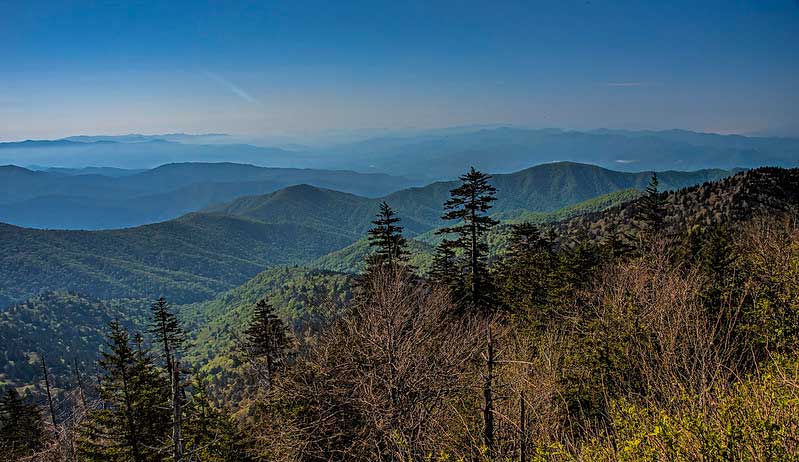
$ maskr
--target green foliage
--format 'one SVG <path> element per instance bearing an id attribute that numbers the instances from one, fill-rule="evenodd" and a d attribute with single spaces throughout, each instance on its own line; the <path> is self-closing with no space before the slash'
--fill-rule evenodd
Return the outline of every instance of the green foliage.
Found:
<path id="1" fill-rule="evenodd" d="M 522 223 L 511 227 L 510 241 L 504 258 L 500 259 L 494 272 L 495 285 L 498 289 L 501 302 L 507 311 L 517 318 L 523 318 L 523 325 L 539 328 L 553 319 L 552 315 L 558 311 L 556 303 L 556 291 L 559 285 L 560 256 L 556 253 L 553 242 L 543 236 L 537 227 L 529 223 Z"/>
<path id="2" fill-rule="evenodd" d="M 446 236 L 455 235 L 455 239 L 446 238 L 439 244 L 433 268 L 433 276 L 439 281 L 449 286 L 456 300 L 464 306 L 474 310 L 490 310 L 494 303 L 491 282 L 488 276 L 487 260 L 488 245 L 485 241 L 485 235 L 499 222 L 489 216 L 488 212 L 496 198 L 496 188 L 489 183 L 491 177 L 471 167 L 470 171 L 460 177 L 462 184 L 450 191 L 450 198 L 445 202 L 443 219 L 457 224 L 441 228 L 437 233 Z"/>
<path id="3" fill-rule="evenodd" d="M 284 366 L 287 354 L 292 345 L 291 337 L 286 325 L 275 313 L 273 307 L 263 298 L 257 302 L 249 324 L 244 332 L 245 338 L 242 349 L 250 364 L 250 369 L 259 375 L 259 379 L 264 381 L 267 388 L 271 388 L 273 374 Z"/>
<path id="4" fill-rule="evenodd" d="M 248 437 L 242 433 L 231 416 L 213 406 L 210 400 L 205 382 L 196 378 L 193 383 L 191 396 L 185 407 L 185 416 L 183 422 L 183 428 L 185 451 L 189 460 L 198 460 L 210 462 L 246 462 L 251 460 L 248 453 L 249 445 Z"/>
<path id="5" fill-rule="evenodd" d="M 8 387 L 0 400 L 0 455 L 7 460 L 21 460 L 40 449 L 45 444 L 45 435 L 41 412 L 37 406 L 25 403 L 14 388 Z"/>
<path id="6" fill-rule="evenodd" d="M 365 269 L 367 260 L 371 250 L 367 239 L 363 238 L 344 248 L 326 255 L 305 265 L 310 268 L 320 269 L 330 271 L 357 274 L 362 273 Z M 428 244 L 414 239 L 407 240 L 408 264 L 422 274 L 427 274 L 430 270 L 434 248 Z"/>
<path id="7" fill-rule="evenodd" d="M 746 221 L 758 216 L 779 216 L 794 209 L 799 201 L 799 169 L 784 169 L 764 167 L 739 173 L 731 177 L 714 182 L 659 194 L 658 199 L 662 210 L 663 222 L 659 238 L 679 241 L 695 226 L 701 228 Z M 581 236 L 593 240 L 605 241 L 611 236 L 636 236 L 638 214 L 645 202 L 643 197 L 634 202 L 609 208 L 601 212 L 584 214 L 556 224 L 556 231 L 563 241 Z"/>
<path id="8" fill-rule="evenodd" d="M 744 320 L 742 328 L 752 339 L 756 356 L 761 359 L 772 353 L 787 353 L 799 351 L 799 243 L 796 238 L 796 231 L 792 226 L 773 221 L 761 221 L 762 232 L 743 230 L 750 235 L 743 246 L 738 246 L 735 262 L 731 266 L 739 279 L 741 274 L 746 275 L 746 308 L 743 314 Z"/>
<path id="9" fill-rule="evenodd" d="M 579 460 L 620 461 L 698 460 L 711 461 L 794 461 L 799 459 L 799 438 L 796 433 L 799 426 L 799 395 L 796 387 L 799 382 L 797 357 L 783 358 L 777 357 L 760 376 L 749 377 L 734 384 L 729 389 L 717 388 L 710 399 L 700 400 L 693 396 L 683 396 L 668 409 L 663 409 L 654 404 L 637 404 L 624 400 L 616 400 L 611 407 L 611 432 L 588 441 L 579 448 Z"/>
<path id="10" fill-rule="evenodd" d="M 193 332 L 188 358 L 193 362 L 202 362 L 215 356 L 230 353 L 238 348 L 237 342 L 243 341 L 242 333 L 252 318 L 252 308 L 258 300 L 268 297 L 278 316 L 289 324 L 293 329 L 301 332 L 325 321 L 330 314 L 329 309 L 340 306 L 351 297 L 352 276 L 339 273 L 301 268 L 272 268 L 261 273 L 240 287 L 222 294 L 215 299 L 207 302 L 183 306 L 180 311 L 188 330 Z"/>
<path id="11" fill-rule="evenodd" d="M 161 296 L 151 307 L 152 318 L 149 332 L 153 337 L 154 343 L 161 353 L 167 373 L 168 377 L 172 378 L 176 361 L 183 349 L 185 341 L 185 334 L 182 329 L 178 320 L 165 299 Z"/>
<path id="12" fill-rule="evenodd" d="M 108 300 L 102 301 L 70 293 L 47 293 L 0 311 L 0 380 L 16 386 L 37 383 L 41 377 L 40 353 L 48 353 L 48 369 L 57 388 L 68 388 L 75 385 L 75 373 L 72 366 L 77 362 L 82 369 L 92 371 L 105 337 L 106 326 L 116 318 L 127 329 L 142 331 L 146 328 L 148 302 L 144 300 Z"/>
<path id="13" fill-rule="evenodd" d="M 356 242 L 368 229 L 375 209 L 382 200 L 389 202 L 401 216 L 409 237 L 443 226 L 441 205 L 457 182 L 440 182 L 425 187 L 402 190 L 377 200 L 303 185 L 290 187 L 267 195 L 247 197 L 168 221 L 134 228 L 104 231 L 35 230 L 0 224 L 0 307 L 29 298 L 45 291 L 73 291 L 101 298 L 157 298 L 163 296 L 177 303 L 186 303 L 209 299 L 244 282 L 269 266 L 304 263 Z M 494 212 L 513 215 L 554 211 L 605 194 L 646 185 L 646 175 L 616 172 L 589 165 L 554 162 L 511 174 L 495 175 L 492 182 L 503 193 L 494 205 Z M 665 172 L 661 175 L 665 188 L 678 188 L 729 175 L 727 171 Z M 160 202 L 168 199 L 152 198 Z"/>
<path id="14" fill-rule="evenodd" d="M 658 188 L 659 184 L 656 173 L 653 173 L 643 195 L 637 202 L 635 225 L 637 229 L 637 238 L 640 240 L 649 240 L 653 239 L 662 231 L 665 214 L 662 195 Z"/>
<path id="15" fill-rule="evenodd" d="M 372 222 L 374 226 L 368 231 L 368 241 L 373 250 L 373 252 L 368 261 L 370 267 L 378 267 L 384 264 L 391 264 L 403 262 L 407 260 L 407 246 L 406 241 L 402 234 L 404 228 L 398 225 L 400 219 L 386 202 L 382 202 L 376 219 Z"/>
<path id="16" fill-rule="evenodd" d="M 268 266 L 305 262 L 351 243 L 354 239 L 292 223 L 267 223 L 241 218 L 209 214 L 190 214 L 175 220 L 136 228 L 108 231 L 50 231 L 19 228 L 0 224 L 0 303 L 24 299 L 45 290 L 74 291 L 102 298 L 156 298 L 162 296 L 179 303 L 199 301 L 241 284 Z"/>
<path id="17" fill-rule="evenodd" d="M 155 366 L 149 352 L 143 348 L 141 339 L 137 337 L 132 342 L 127 331 L 115 322 L 111 322 L 107 348 L 103 353 L 99 364 L 105 374 L 100 378 L 99 394 L 104 406 L 100 409 L 90 411 L 87 419 L 81 426 L 77 450 L 80 457 L 85 460 L 120 461 L 131 461 L 139 462 L 163 460 L 165 438 L 170 428 L 169 399 L 170 393 L 168 380 Z"/>

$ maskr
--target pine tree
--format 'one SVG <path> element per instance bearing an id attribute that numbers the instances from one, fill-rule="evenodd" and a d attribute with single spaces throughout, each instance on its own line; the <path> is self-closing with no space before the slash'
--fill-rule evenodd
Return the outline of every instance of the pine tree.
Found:
<path id="1" fill-rule="evenodd" d="M 368 231 L 368 237 L 369 245 L 375 250 L 368 260 L 368 266 L 373 268 L 386 264 L 390 265 L 407 261 L 408 254 L 406 241 L 402 234 L 404 227 L 397 225 L 401 220 L 384 200 L 380 205 L 379 212 L 376 219 L 372 222 L 375 226 Z"/>
<path id="2" fill-rule="evenodd" d="M 255 372 L 260 380 L 264 380 L 267 390 L 271 389 L 273 375 L 284 363 L 288 351 L 291 345 L 288 329 L 284 322 L 276 315 L 273 308 L 266 300 L 262 299 L 256 303 L 253 318 L 245 332 L 246 337 L 244 347 L 244 351 L 251 363 Z"/>
<path id="3" fill-rule="evenodd" d="M 44 445 L 45 437 L 41 411 L 37 406 L 25 403 L 14 388 L 8 387 L 0 401 L 0 455 L 6 460 L 18 460 L 30 455 Z"/>
<path id="4" fill-rule="evenodd" d="M 558 282 L 556 277 L 557 257 L 551 241 L 543 236 L 537 227 L 529 223 L 512 225 L 509 246 L 506 256 L 499 262 L 495 277 L 495 285 L 498 289 L 502 305 L 516 316 L 527 321 L 523 324 L 536 328 L 551 320 L 552 302 L 552 293 Z"/>
<path id="5" fill-rule="evenodd" d="M 166 300 L 161 296 L 151 307 L 153 317 L 150 332 L 156 339 L 161 350 L 167 374 L 169 378 L 171 392 L 170 397 L 172 413 L 172 435 L 173 459 L 178 460 L 183 459 L 182 425 L 182 408 L 184 397 L 184 393 L 180 375 L 179 361 L 177 357 L 185 341 L 185 335 L 179 324 L 177 317 L 172 313 Z"/>
<path id="6" fill-rule="evenodd" d="M 99 461 L 123 461 L 146 462 L 164 459 L 163 443 L 168 437 L 170 426 L 169 403 L 169 387 L 162 374 L 155 366 L 149 353 L 139 341 L 134 349 L 127 331 L 115 321 L 110 326 L 107 348 L 103 353 L 99 363 L 105 374 L 100 378 L 99 395 L 104 404 L 102 409 L 89 412 L 87 419 L 81 426 L 77 451 L 82 460 Z"/>
<path id="7" fill-rule="evenodd" d="M 656 173 L 653 173 L 643 196 L 639 201 L 636 216 L 635 224 L 638 229 L 638 240 L 648 240 L 654 238 L 662 231 L 665 217 L 665 212 L 663 204 L 663 198 L 658 188 L 659 184 Z"/>
<path id="8" fill-rule="evenodd" d="M 541 233 L 538 227 L 528 222 L 511 225 L 510 246 L 508 257 L 512 259 L 516 259 L 525 257 L 539 251 L 550 248 L 550 243 Z"/>
<path id="9" fill-rule="evenodd" d="M 496 190 L 489 182 L 490 176 L 476 170 L 472 167 L 468 173 L 460 177 L 462 185 L 450 191 L 450 198 L 444 205 L 445 213 L 441 219 L 457 222 L 454 226 L 442 228 L 436 234 L 456 234 L 455 240 L 444 239 L 438 247 L 438 263 L 442 264 L 454 254 L 459 260 L 454 268 L 439 268 L 448 278 L 458 281 L 452 288 L 464 287 L 465 291 L 465 299 L 458 300 L 459 303 L 472 309 L 487 309 L 492 305 L 490 280 L 488 276 L 487 260 L 488 248 L 484 238 L 488 231 L 499 222 L 489 217 L 488 212 L 496 198 Z"/>
<path id="10" fill-rule="evenodd" d="M 245 462 L 251 460 L 248 454 L 248 440 L 238 428 L 233 418 L 222 411 L 215 408 L 210 401 L 204 381 L 200 379 L 195 379 L 192 384 L 192 393 L 186 407 L 185 434 L 186 447 L 185 453 L 188 460 L 198 460 L 210 462 Z"/>
<path id="11" fill-rule="evenodd" d="M 433 257 L 431 272 L 432 279 L 445 286 L 450 288 L 454 300 L 461 300 L 465 298 L 465 287 L 462 286 L 463 279 L 460 274 L 461 272 L 460 262 L 452 245 L 439 245 L 436 252 Z"/>
<path id="12" fill-rule="evenodd" d="M 150 332 L 156 340 L 156 344 L 159 346 L 167 373 L 171 377 L 175 368 L 174 365 L 175 359 L 181 350 L 185 341 L 185 334 L 181 328 L 177 318 L 171 311 L 169 305 L 165 299 L 161 297 L 151 306 L 152 318 Z"/>

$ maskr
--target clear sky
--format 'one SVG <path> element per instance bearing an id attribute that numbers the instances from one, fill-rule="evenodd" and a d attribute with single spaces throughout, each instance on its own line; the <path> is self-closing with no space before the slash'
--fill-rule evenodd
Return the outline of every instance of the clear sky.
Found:
<path id="1" fill-rule="evenodd" d="M 799 0 L 587 1 L 355 1 L 94 1 L 0 0 L 0 140 L 92 134 L 187 132 L 222 132 L 244 134 L 277 134 L 335 129 L 433 127 L 486 123 L 504 123 L 535 127 L 594 128 L 683 128 L 703 131 L 799 135 Z"/>

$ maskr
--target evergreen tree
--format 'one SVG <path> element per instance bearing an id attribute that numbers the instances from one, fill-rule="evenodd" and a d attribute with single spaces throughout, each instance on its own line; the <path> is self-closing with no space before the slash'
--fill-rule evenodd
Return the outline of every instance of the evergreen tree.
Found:
<path id="1" fill-rule="evenodd" d="M 663 204 L 663 197 L 658 188 L 659 184 L 656 173 L 653 173 L 643 196 L 639 201 L 635 221 L 638 232 L 638 240 L 646 240 L 654 238 L 662 231 L 665 217 L 665 212 Z"/>
<path id="2" fill-rule="evenodd" d="M 522 258 L 539 251 L 547 249 L 551 249 L 551 244 L 546 237 L 543 237 L 538 227 L 528 222 L 511 225 L 510 245 L 508 257 L 512 259 Z"/>
<path id="3" fill-rule="evenodd" d="M 551 318 L 550 313 L 553 308 L 551 292 L 557 283 L 557 256 L 550 241 L 544 237 L 536 226 L 529 223 L 512 225 L 509 247 L 505 258 L 500 261 L 495 276 L 495 285 L 498 290 L 502 304 L 515 315 L 525 320 L 527 325 L 537 328 L 541 326 Z"/>
<path id="4" fill-rule="evenodd" d="M 192 394 L 186 405 L 185 436 L 186 445 L 185 453 L 188 460 L 197 460 L 209 462 L 245 462 L 251 460 L 248 454 L 248 440 L 237 427 L 236 423 L 232 417 L 214 407 L 209 398 L 204 381 L 200 379 L 195 379 L 192 384 Z"/>
<path id="5" fill-rule="evenodd" d="M 385 264 L 389 265 L 406 261 L 408 256 L 406 241 L 402 234 L 403 227 L 398 225 L 400 219 L 387 203 L 384 201 L 380 204 L 377 218 L 373 221 L 374 227 L 368 231 L 368 238 L 369 244 L 374 250 L 368 261 L 368 267 L 376 267 Z"/>
<path id="6" fill-rule="evenodd" d="M 266 300 L 262 299 L 256 303 L 253 318 L 245 332 L 244 352 L 250 360 L 253 367 L 259 379 L 265 380 L 266 389 L 271 389 L 273 375 L 284 363 L 288 351 L 291 345 L 288 329 L 284 322 L 276 315 L 273 308 Z"/>
<path id="7" fill-rule="evenodd" d="M 127 461 L 142 462 L 163 460 L 165 451 L 163 446 L 168 437 L 170 426 L 169 403 L 169 387 L 162 374 L 154 365 L 150 354 L 140 343 L 133 349 L 127 332 L 115 320 L 110 326 L 107 348 L 99 362 L 105 373 L 100 379 L 99 394 L 103 404 L 103 409 L 91 411 L 81 428 L 77 451 L 82 460 L 99 461 Z"/>
<path id="8" fill-rule="evenodd" d="M 166 370 L 169 377 L 173 374 L 175 360 L 178 354 L 181 350 L 185 341 L 185 334 L 181 328 L 177 318 L 171 311 L 169 305 L 165 299 L 161 297 L 151 306 L 152 318 L 150 333 L 156 341 L 156 343 L 160 349 Z"/>
<path id="9" fill-rule="evenodd" d="M 432 279 L 445 286 L 449 287 L 454 299 L 461 300 L 465 298 L 465 289 L 461 284 L 464 279 L 460 276 L 461 270 L 461 264 L 452 245 L 439 245 L 436 252 L 433 257 L 431 272 Z"/>
<path id="10" fill-rule="evenodd" d="M 445 273 L 445 279 L 458 281 L 452 289 L 465 288 L 465 298 L 458 302 L 473 309 L 488 309 L 491 305 L 491 287 L 487 265 L 488 247 L 484 239 L 487 232 L 498 222 L 489 216 L 488 212 L 496 198 L 496 190 L 489 182 L 490 176 L 476 170 L 472 167 L 468 173 L 460 177 L 462 185 L 450 191 L 450 198 L 444 205 L 445 213 L 441 219 L 457 222 L 454 226 L 442 228 L 437 234 L 456 234 L 455 240 L 444 239 L 438 247 L 438 263 L 442 265 L 454 255 L 460 259 L 453 268 L 439 268 L 439 273 Z"/>
<path id="11" fill-rule="evenodd" d="M 37 406 L 25 403 L 14 388 L 8 387 L 0 401 L 0 455 L 6 460 L 19 460 L 31 454 L 42 447 L 45 440 L 44 429 L 41 412 Z"/>
<path id="12" fill-rule="evenodd" d="M 183 457 L 182 428 L 182 409 L 184 394 L 179 365 L 178 355 L 185 341 L 185 335 L 179 324 L 177 317 L 172 313 L 166 300 L 162 296 L 151 307 L 153 317 L 150 332 L 154 337 L 161 350 L 166 370 L 170 383 L 170 398 L 172 413 L 172 435 L 173 459 L 180 461 Z"/>

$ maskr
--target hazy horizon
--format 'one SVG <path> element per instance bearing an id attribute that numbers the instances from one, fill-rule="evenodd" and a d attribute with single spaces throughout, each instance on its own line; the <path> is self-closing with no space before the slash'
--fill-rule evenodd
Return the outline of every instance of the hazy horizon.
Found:
<path id="1" fill-rule="evenodd" d="M 17 143 L 27 141 L 57 141 L 64 140 L 81 141 L 77 138 L 119 138 L 139 136 L 150 138 L 180 136 L 203 138 L 217 137 L 211 144 L 238 143 L 265 146 L 276 146 L 307 143 L 308 147 L 314 148 L 387 137 L 406 137 L 443 132 L 449 130 L 488 130 L 505 128 L 536 131 L 544 131 L 548 130 L 579 133 L 593 133 L 602 131 L 640 133 L 690 132 L 699 134 L 729 136 L 740 136 L 750 138 L 799 138 L 799 134 L 775 134 L 764 132 L 733 132 L 696 130 L 682 127 L 644 128 L 631 129 L 627 128 L 599 126 L 579 129 L 566 127 L 530 126 L 515 124 L 486 124 L 475 124 L 428 127 L 366 127 L 350 129 L 331 129 L 315 131 L 275 133 L 256 133 L 196 132 L 167 131 L 157 132 L 76 132 L 41 138 L 33 137 L 23 137 L 11 139 L 0 138 L 0 143 Z"/>

